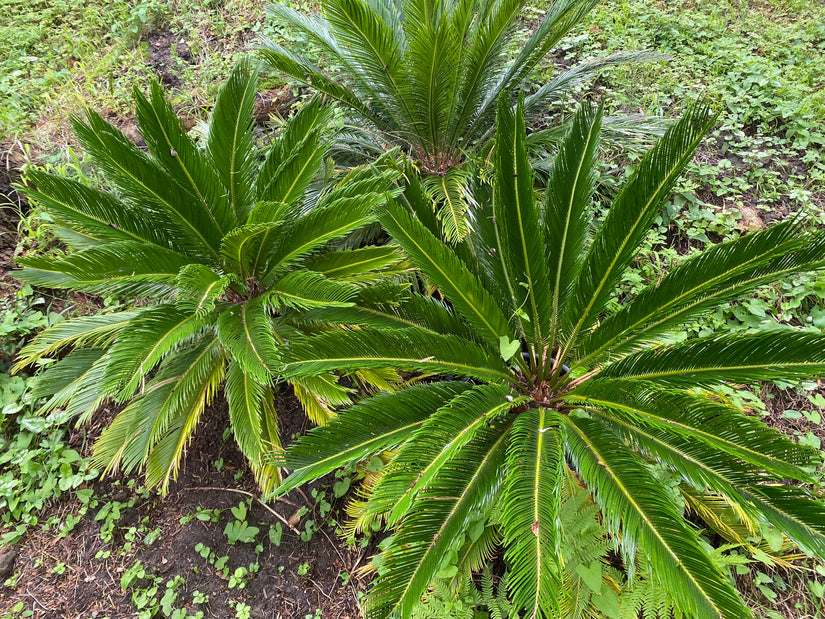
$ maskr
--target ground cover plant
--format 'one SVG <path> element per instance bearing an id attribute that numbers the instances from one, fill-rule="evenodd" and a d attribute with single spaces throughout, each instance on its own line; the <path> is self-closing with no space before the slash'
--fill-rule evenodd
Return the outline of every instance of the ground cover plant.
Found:
<path id="1" fill-rule="evenodd" d="M 374 154 L 399 145 L 425 174 L 426 184 L 435 194 L 445 237 L 455 241 L 467 234 L 464 211 L 470 203 L 465 186 L 465 162 L 494 136 L 495 105 L 502 92 L 514 97 L 548 53 L 596 4 L 595 0 L 560 0 L 550 3 L 540 24 L 514 55 L 507 49 L 525 6 L 525 0 L 446 2 L 413 1 L 400 3 L 384 0 L 375 4 L 360 0 L 331 0 L 322 4 L 323 14 L 307 16 L 280 2 L 269 7 L 275 18 L 303 34 L 322 51 L 324 63 L 333 69 L 320 69 L 312 61 L 275 42 L 266 40 L 260 53 L 273 69 L 339 102 L 353 117 L 348 126 L 352 148 Z M 536 115 L 550 103 L 565 98 L 570 89 L 612 65 L 652 58 L 643 51 L 599 57 L 563 71 L 525 98 L 525 111 Z M 534 133 L 532 142 L 541 143 L 541 133 Z"/>
<path id="2" fill-rule="evenodd" d="M 118 196 L 62 177 L 32 171 L 28 177 L 36 188 L 29 192 L 52 217 L 55 234 L 68 245 L 65 255 L 19 258 L 21 279 L 39 286 L 141 299 L 136 307 L 119 312 L 75 318 L 42 332 L 20 352 L 19 369 L 40 359 L 57 361 L 41 376 L 33 397 L 47 399 L 40 412 L 63 409 L 66 416 L 87 420 L 105 401 L 129 402 L 95 444 L 95 463 L 105 470 L 146 468 L 146 485 L 168 488 L 203 411 L 224 384 L 233 434 L 250 463 L 265 494 L 279 481 L 277 469 L 263 461 L 263 454 L 280 446 L 273 392 L 278 347 L 294 337 L 295 329 L 278 317 L 284 310 L 327 304 L 346 305 L 357 290 L 356 283 L 397 260 L 393 247 L 331 248 L 328 243 L 372 221 L 372 211 L 383 199 L 384 177 L 355 171 L 329 191 L 310 187 L 324 169 L 330 111 L 315 100 L 307 103 L 285 126 L 281 135 L 260 153 L 253 133 L 252 112 L 258 77 L 248 64 L 240 63 L 220 92 L 209 125 L 203 151 L 187 134 L 156 83 L 149 99 L 137 94 L 137 117 L 150 154 L 143 153 L 93 111 L 74 124 L 82 144 L 118 190 Z M 295 384 L 306 400 L 342 402 L 347 392 L 324 380 Z"/>
<path id="3" fill-rule="evenodd" d="M 314 429 L 287 452 L 286 466 L 296 470 L 283 486 L 286 490 L 350 461 L 392 449 L 395 453 L 381 479 L 370 488 L 362 519 L 385 519 L 392 533 L 384 545 L 376 583 L 367 604 L 367 617 L 409 616 L 448 552 L 460 549 L 471 522 L 494 508 L 509 570 L 510 595 L 528 616 L 554 617 L 560 604 L 561 538 L 557 524 L 564 469 L 570 465 L 594 496 L 625 564 L 641 552 L 679 608 L 694 616 L 745 617 L 752 613 L 700 544 L 697 530 L 684 519 L 685 494 L 717 495 L 746 518 L 771 524 L 804 547 L 825 554 L 824 506 L 802 487 L 786 486 L 788 478 L 811 484 L 813 469 L 822 462 L 818 451 L 793 443 L 708 390 L 728 382 L 802 378 L 820 373 L 825 366 L 823 335 L 792 331 L 739 335 L 717 334 L 675 343 L 667 337 L 693 315 L 789 274 L 825 267 L 825 236 L 790 221 L 698 253 L 611 314 L 602 313 L 666 196 L 714 120 L 705 106 L 696 104 L 637 165 L 594 230 L 591 211 L 602 110 L 583 105 L 552 167 L 545 200 L 535 200 L 523 115 L 504 100 L 499 104 L 492 190 L 479 186 L 474 196 L 478 205 L 466 245 L 445 246 L 401 204 L 390 204 L 378 219 L 410 258 L 449 304 L 411 294 L 416 303 L 430 305 L 411 327 L 404 311 L 329 311 L 330 321 L 352 320 L 375 328 L 325 334 L 289 345 L 284 358 L 287 376 L 304 377 L 334 369 L 387 368 L 468 379 L 428 382 L 359 402 L 322 428 Z M 677 484 L 663 484 L 663 473 L 677 476 Z"/>

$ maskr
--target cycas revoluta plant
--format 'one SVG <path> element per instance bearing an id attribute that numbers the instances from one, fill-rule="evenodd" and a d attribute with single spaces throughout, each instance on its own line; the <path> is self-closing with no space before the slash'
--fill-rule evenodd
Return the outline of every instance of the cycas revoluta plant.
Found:
<path id="1" fill-rule="evenodd" d="M 273 394 L 277 350 L 297 334 L 282 314 L 316 305 L 346 305 L 358 289 L 356 282 L 399 260 L 393 247 L 334 248 L 329 243 L 374 220 L 372 210 L 381 202 L 389 180 L 366 170 L 354 171 L 336 187 L 320 194 L 313 184 L 324 170 L 329 112 L 316 100 L 305 104 L 264 151 L 257 146 L 252 119 L 258 74 L 247 62 L 239 63 L 219 93 L 202 150 L 188 135 L 156 83 L 149 99 L 136 92 L 137 117 L 148 151 L 147 155 L 93 111 L 73 123 L 81 144 L 119 193 L 114 195 L 72 180 L 35 171 L 29 175 L 36 189 L 28 192 L 53 218 L 55 232 L 70 248 L 65 255 L 21 258 L 18 277 L 34 285 L 137 299 L 134 309 L 68 320 L 43 332 L 21 351 L 17 368 L 47 359 L 58 360 L 41 376 L 34 396 L 50 398 L 41 411 L 63 408 L 66 415 L 86 419 L 106 401 L 128 403 L 95 444 L 94 461 L 107 469 L 145 467 L 147 484 L 168 488 L 201 415 L 223 384 L 233 433 L 264 492 L 270 492 L 280 480 L 277 468 L 264 460 L 264 453 L 280 446 Z M 347 392 L 326 377 L 293 381 L 298 395 L 316 410 L 346 401 Z"/>
<path id="2" fill-rule="evenodd" d="M 592 225 L 591 201 L 602 112 L 583 104 L 553 166 L 545 199 L 537 201 L 526 151 L 524 118 L 505 102 L 499 106 L 493 190 L 478 185 L 475 195 L 478 206 L 468 239 L 453 248 L 442 243 L 406 209 L 392 202 L 378 219 L 446 302 L 415 294 L 397 306 L 329 309 L 329 320 L 361 322 L 362 328 L 294 341 L 285 353 L 285 375 L 302 378 L 331 370 L 389 367 L 431 375 L 429 380 L 363 400 L 307 435 L 286 452 L 286 465 L 294 471 L 280 489 L 285 491 L 351 461 L 392 449 L 395 456 L 370 491 L 363 518 L 383 518 L 394 531 L 383 547 L 380 571 L 368 601 L 368 617 L 407 616 L 438 569 L 441 558 L 465 538 L 469 523 L 497 511 L 513 600 L 531 617 L 557 617 L 562 566 L 558 521 L 565 466 L 570 466 L 592 494 L 627 566 L 640 551 L 675 603 L 689 616 L 740 618 L 752 616 L 729 580 L 702 547 L 696 527 L 685 519 L 685 503 L 657 471 L 678 475 L 680 493 L 721 497 L 750 519 L 777 527 L 798 544 L 825 556 L 825 507 L 792 481 L 811 482 L 811 468 L 820 462 L 819 452 L 795 443 L 715 396 L 711 388 L 722 383 L 802 378 L 825 370 L 825 337 L 807 332 L 773 331 L 752 335 L 716 335 L 675 343 L 667 338 L 696 315 L 765 283 L 825 265 L 825 236 L 789 221 L 697 253 L 609 316 L 604 310 L 666 196 L 713 121 L 705 105 L 693 106 L 640 161 L 598 226 Z"/>
<path id="3" fill-rule="evenodd" d="M 323 0 L 323 16 L 306 16 L 280 2 L 270 6 L 271 14 L 305 34 L 321 51 L 325 60 L 338 74 L 321 70 L 308 59 L 267 40 L 262 47 L 263 58 L 275 69 L 343 104 L 354 117 L 350 131 L 351 147 L 379 153 L 391 146 L 401 146 L 428 176 L 427 187 L 440 200 L 439 213 L 447 239 L 457 240 L 467 233 L 463 212 L 472 199 L 467 194 L 464 171 L 460 166 L 477 145 L 493 136 L 496 103 L 502 93 L 516 93 L 529 78 L 539 62 L 588 12 L 598 0 L 554 0 L 539 26 L 513 59 L 507 49 L 527 0 Z M 572 87 L 614 64 L 653 58 L 646 52 L 618 54 L 589 61 L 563 72 L 525 99 L 524 110 L 528 113 L 546 109 L 548 104 L 563 99 Z M 540 142 L 538 132 L 530 139 Z"/>

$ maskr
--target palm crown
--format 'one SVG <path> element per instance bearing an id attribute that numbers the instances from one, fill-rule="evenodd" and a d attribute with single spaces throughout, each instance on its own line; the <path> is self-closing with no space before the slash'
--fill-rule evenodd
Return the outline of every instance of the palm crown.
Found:
<path id="1" fill-rule="evenodd" d="M 397 261 L 394 248 L 330 246 L 330 242 L 373 220 L 372 209 L 382 201 L 388 179 L 356 169 L 336 187 L 318 196 L 317 182 L 328 146 L 326 128 L 330 113 L 315 101 L 307 103 L 263 152 L 257 147 L 252 118 L 258 74 L 246 63 L 240 63 L 221 90 L 209 124 L 204 151 L 189 137 L 157 84 L 148 98 L 136 93 L 138 119 L 149 153 L 145 154 L 94 112 L 73 124 L 83 146 L 119 192 L 117 196 L 65 178 L 34 171 L 29 176 L 38 189 L 28 192 L 54 217 L 56 234 L 70 247 L 66 256 L 21 259 L 20 278 L 37 285 L 141 299 L 133 310 L 73 319 L 45 331 L 21 351 L 18 367 L 46 358 L 60 359 L 41 377 L 35 397 L 50 397 L 43 411 L 63 407 L 68 416 L 92 414 L 103 401 L 129 402 L 95 444 L 95 462 L 106 467 L 147 467 L 147 484 L 167 487 L 204 409 L 224 383 L 232 429 L 263 490 L 269 492 L 279 480 L 277 468 L 264 461 L 263 454 L 279 445 L 273 387 L 276 350 L 297 333 L 283 314 L 316 305 L 346 305 L 357 290 L 356 282 Z M 346 401 L 346 392 L 324 378 L 292 382 L 311 412 Z"/>
<path id="2" fill-rule="evenodd" d="M 292 343 L 285 352 L 285 376 L 306 377 L 330 370 L 390 367 L 443 378 L 413 381 L 407 388 L 365 399 L 307 435 L 286 452 L 286 465 L 294 470 L 280 490 L 285 491 L 351 461 L 392 450 L 392 459 L 369 492 L 362 519 L 384 518 L 395 531 L 383 546 L 382 565 L 368 604 L 368 617 L 408 616 L 440 566 L 442 558 L 468 540 L 468 529 L 480 516 L 498 526 L 505 549 L 511 593 L 528 617 L 557 617 L 562 566 L 558 520 L 567 466 L 592 493 L 624 561 L 632 566 L 637 550 L 645 554 L 651 569 L 686 613 L 700 617 L 751 617 L 729 580 L 703 551 L 696 528 L 684 518 L 686 498 L 717 497 L 743 517 L 778 527 L 797 543 L 825 555 L 825 509 L 800 487 L 784 485 L 790 479 L 810 482 L 810 467 L 820 462 L 816 451 L 796 444 L 714 395 L 710 389 L 722 383 L 809 376 L 825 369 L 825 337 L 794 331 L 741 336 L 717 335 L 675 343 L 667 337 L 700 312 L 794 272 L 825 267 L 825 233 L 805 233 L 793 220 L 710 248 L 690 258 L 610 315 L 604 314 L 615 289 L 681 169 L 689 161 L 712 120 L 705 106 L 694 106 L 640 162 L 597 227 L 590 208 L 602 111 L 582 105 L 553 165 L 545 200 L 536 201 L 522 112 L 499 104 L 493 187 L 477 182 L 474 194 L 477 205 L 466 241 L 453 247 L 442 244 L 407 208 L 392 202 L 378 215 L 381 223 L 445 300 L 398 290 L 395 303 L 360 300 L 357 307 L 315 310 L 312 320 L 361 324 L 357 330 L 324 334 Z M 663 485 L 657 469 L 677 474 L 683 499 Z"/>
<path id="3" fill-rule="evenodd" d="M 263 44 L 263 58 L 275 69 L 341 103 L 355 116 L 356 126 L 350 128 L 351 146 L 381 153 L 389 146 L 401 146 L 428 175 L 428 187 L 440 200 L 439 212 L 447 238 L 456 240 L 466 233 L 464 210 L 469 201 L 460 165 L 476 146 L 493 135 L 496 103 L 502 93 L 514 93 L 528 80 L 541 59 L 585 16 L 598 0 L 555 0 L 540 24 L 513 59 L 507 51 L 526 0 L 324 0 L 322 16 L 307 17 L 282 3 L 272 4 L 269 11 L 304 34 L 320 49 L 327 63 L 338 70 L 338 79 L 314 65 L 311 61 L 270 41 Z M 524 100 L 525 112 L 536 111 L 567 94 L 570 88 L 613 64 L 652 58 L 647 52 L 618 54 L 589 61 L 561 73 Z"/>

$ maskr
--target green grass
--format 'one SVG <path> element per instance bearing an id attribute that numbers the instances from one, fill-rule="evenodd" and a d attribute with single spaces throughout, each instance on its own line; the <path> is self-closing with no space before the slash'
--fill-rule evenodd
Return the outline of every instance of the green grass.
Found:
<path id="1" fill-rule="evenodd" d="M 162 50 L 168 70 L 178 80 L 175 103 L 196 116 L 201 106 L 211 99 L 237 57 L 248 50 L 249 45 L 264 29 L 264 3 L 251 0 L 146 0 L 131 3 L 124 0 L 54 0 L 0 0 L 0 13 L 5 17 L 0 26 L 0 40 L 4 41 L 0 56 L 0 134 L 5 140 L 31 144 L 36 152 L 48 152 L 71 140 L 67 128 L 68 116 L 86 106 L 120 117 L 128 117 L 133 87 L 145 89 L 150 79 L 158 74 L 158 63 L 152 58 L 150 43 L 161 29 L 170 33 L 171 43 Z"/>

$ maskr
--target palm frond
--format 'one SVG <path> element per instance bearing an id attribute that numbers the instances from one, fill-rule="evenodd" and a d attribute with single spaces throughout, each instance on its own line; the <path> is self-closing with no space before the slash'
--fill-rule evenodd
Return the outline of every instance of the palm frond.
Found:
<path id="1" fill-rule="evenodd" d="M 636 251 L 663 199 L 667 196 L 681 171 L 692 157 L 699 143 L 714 120 L 707 106 L 697 104 L 688 110 L 679 122 L 668 130 L 664 138 L 645 156 L 612 204 L 604 221 L 597 233 L 579 271 L 567 310 L 569 315 L 564 322 L 574 325 L 570 337 L 574 341 L 581 330 L 590 327 L 612 292 L 614 286 Z"/>
<path id="2" fill-rule="evenodd" d="M 275 410 L 267 405 L 267 401 L 272 399 L 270 388 L 256 381 L 250 373 L 245 371 L 237 361 L 233 360 L 230 364 L 226 373 L 225 390 L 233 433 L 240 449 L 249 462 L 262 493 L 267 496 L 280 482 L 280 477 L 277 473 L 277 468 L 270 464 L 270 454 L 281 445 L 270 445 L 271 440 L 267 428 L 273 424 L 277 427 L 276 419 L 267 420 L 263 417 L 271 414 Z"/>
<path id="3" fill-rule="evenodd" d="M 204 315 L 215 309 L 216 301 L 223 295 L 234 278 L 230 275 L 219 276 L 211 269 L 201 264 L 191 264 L 181 269 L 176 279 L 177 292 L 176 305 L 181 311 L 193 314 Z"/>
<path id="4" fill-rule="evenodd" d="M 512 376 L 500 357 L 472 342 L 448 335 L 437 335 L 418 328 L 410 328 L 391 331 L 365 331 L 333 332 L 292 343 L 285 352 L 283 359 L 285 364 L 281 371 L 284 376 L 291 377 L 309 376 L 329 371 L 392 368 L 410 371 L 423 371 L 465 376 L 494 381 L 511 380 Z"/>
<path id="5" fill-rule="evenodd" d="M 404 39 L 396 36 L 398 31 L 386 23 L 383 15 L 373 10 L 371 4 L 363 0 L 336 0 L 326 2 L 324 6 L 326 19 L 335 34 L 336 41 L 345 54 L 355 61 L 350 64 L 356 66 L 361 76 L 361 81 L 370 84 L 375 96 L 370 102 L 387 115 L 393 114 L 408 119 L 414 118 L 407 110 L 405 103 L 396 95 L 403 89 L 403 80 L 407 79 L 401 61 L 404 54 Z"/>
<path id="6" fill-rule="evenodd" d="M 501 471 L 505 455 L 506 425 L 495 424 L 492 428 L 484 427 L 473 440 L 451 461 L 449 469 L 434 478 L 430 486 L 421 492 L 408 518 L 403 521 L 392 537 L 392 542 L 385 552 L 386 573 L 379 575 L 366 603 L 366 616 L 370 619 L 384 619 L 397 610 L 401 616 L 408 616 L 434 576 L 445 553 L 460 535 L 470 514 L 483 509 L 500 483 Z"/>
<path id="7" fill-rule="evenodd" d="M 79 119 L 73 119 L 74 130 L 83 147 L 116 185 L 126 200 L 162 214 L 170 223 L 166 236 L 177 238 L 180 247 L 185 248 L 187 255 L 200 259 L 218 258 L 220 232 L 214 225 L 211 215 L 205 213 L 198 202 L 191 199 L 191 194 L 181 187 L 166 170 L 136 147 L 119 131 L 94 112 L 88 111 L 85 123 Z"/>
<path id="8" fill-rule="evenodd" d="M 539 27 L 534 31 L 515 59 L 493 87 L 489 89 L 487 95 L 476 113 L 476 118 L 481 118 L 494 107 L 501 93 L 515 91 L 517 85 L 521 84 L 534 69 L 536 65 L 549 51 L 573 27 L 595 6 L 597 0 L 556 0 L 548 9 Z"/>
<path id="9" fill-rule="evenodd" d="M 148 209 L 137 212 L 132 206 L 116 197 L 75 180 L 49 174 L 36 170 L 29 170 L 27 177 L 37 189 L 28 189 L 25 194 L 31 199 L 36 200 L 47 208 L 58 224 L 96 240 L 107 242 L 132 241 L 179 249 L 175 236 L 169 233 L 171 223 L 161 214 Z"/>
<path id="10" fill-rule="evenodd" d="M 333 111 L 327 106 L 322 106 L 319 99 L 315 98 L 304 105 L 294 116 L 271 146 L 264 162 L 256 179 L 254 189 L 257 200 L 291 204 L 302 198 L 308 186 L 323 168 L 324 159 L 329 148 L 329 144 L 325 135 Z"/>
<path id="11" fill-rule="evenodd" d="M 208 317 L 203 317 L 181 311 L 170 303 L 148 308 L 130 322 L 128 328 L 123 330 L 109 350 L 109 360 L 104 379 L 105 386 L 119 389 L 118 399 L 122 402 L 128 400 L 138 388 L 147 375 L 162 358 L 176 347 L 199 334 L 209 321 Z"/>
<path id="12" fill-rule="evenodd" d="M 213 336 L 203 339 L 193 347 L 171 357 L 163 366 L 156 377 L 149 383 L 141 396 L 132 400 L 104 431 L 95 443 L 92 464 L 104 472 L 122 470 L 128 473 L 145 464 L 156 445 L 168 432 L 171 424 L 182 415 L 197 411 L 207 395 L 206 386 L 212 383 L 208 380 L 224 362 L 217 339 Z M 177 467 L 177 462 L 168 459 L 169 467 L 163 471 L 156 466 L 154 480 L 157 484 L 172 467 Z M 173 431 L 183 429 L 179 423 L 173 427 Z"/>
<path id="13" fill-rule="evenodd" d="M 140 311 L 128 310 L 128 311 L 80 317 L 64 321 L 50 327 L 36 335 L 33 340 L 20 350 L 17 357 L 17 363 L 12 367 L 12 372 L 18 372 L 29 365 L 44 357 L 50 356 L 68 346 L 77 347 L 103 348 L 109 345 L 118 335 L 120 331 L 129 325 L 132 319 L 139 315 Z"/>
<path id="14" fill-rule="evenodd" d="M 600 56 L 577 65 L 563 72 L 539 88 L 536 92 L 525 98 L 524 105 L 525 114 L 529 114 L 549 101 L 563 97 L 577 85 L 592 79 L 604 70 L 614 66 L 645 62 L 668 60 L 668 56 L 646 50 L 628 52 L 621 52 L 605 56 Z"/>
<path id="15" fill-rule="evenodd" d="M 228 190 L 228 199 L 234 211 L 237 222 L 245 222 L 255 201 L 252 189 L 258 165 L 256 144 L 252 130 L 252 121 L 257 83 L 257 71 L 248 60 L 241 60 L 234 67 L 228 79 L 220 89 L 210 118 L 206 146 L 206 153 L 223 186 Z"/>
<path id="16" fill-rule="evenodd" d="M 509 410 L 518 406 L 525 401 L 521 398 L 511 396 L 509 388 L 499 385 L 480 385 L 458 394 L 427 419 L 408 441 L 400 448 L 386 472 L 373 490 L 369 510 L 382 513 L 389 507 L 388 523 L 394 525 L 407 515 L 419 493 L 430 486 L 432 481 L 446 463 L 450 461 L 484 429 L 498 422 Z"/>
<path id="17" fill-rule="evenodd" d="M 468 190 L 469 174 L 464 168 L 455 167 L 442 174 L 431 174 L 424 177 L 423 185 L 427 194 L 436 206 L 436 216 L 441 222 L 444 239 L 450 242 L 455 243 L 461 241 L 468 233 L 467 212 L 473 205 L 472 196 Z"/>
<path id="18" fill-rule="evenodd" d="M 585 417 L 564 416 L 568 447 L 578 470 L 596 496 L 611 531 L 622 531 L 622 543 L 626 551 L 641 545 L 663 583 L 669 590 L 680 607 L 695 615 L 739 619 L 752 616 L 751 612 L 701 548 L 695 531 L 687 527 L 671 499 L 664 493 L 643 464 L 618 443 L 605 436 L 600 424 Z"/>
<path id="19" fill-rule="evenodd" d="M 683 343 L 634 353 L 605 367 L 599 375 L 603 377 L 654 381 L 661 384 L 676 385 L 719 384 L 726 381 L 783 380 L 800 379 L 825 372 L 825 338 L 819 334 L 779 331 L 740 336 L 736 335 L 713 336 L 691 340 Z"/>
<path id="20" fill-rule="evenodd" d="M 145 479 L 148 487 L 159 486 L 162 493 L 168 492 L 171 482 L 177 479 L 177 475 L 188 444 L 191 440 L 205 407 L 210 404 L 225 376 L 225 361 L 219 357 L 214 357 L 211 364 L 205 366 L 205 371 L 196 384 L 190 385 L 184 379 L 180 383 L 182 393 L 173 395 L 176 399 L 174 408 L 168 411 L 167 427 L 154 444 L 145 461 L 146 471 Z"/>
<path id="21" fill-rule="evenodd" d="M 682 391 L 657 389 L 653 385 L 626 381 L 599 379 L 581 385 L 564 398 L 573 404 L 605 409 L 643 428 L 656 428 L 682 437 L 689 442 L 703 442 L 721 454 L 726 453 L 779 476 L 802 480 L 811 479 L 805 469 L 819 463 L 820 457 L 815 450 L 802 446 L 788 439 L 756 418 L 745 415 L 734 408 L 704 396 L 686 393 Z"/>
<path id="22" fill-rule="evenodd" d="M 373 211 L 385 198 L 377 194 L 368 194 L 359 198 L 341 198 L 321 208 L 316 208 L 308 214 L 292 222 L 287 223 L 278 230 L 278 234 L 266 241 L 262 242 L 258 257 L 253 264 L 256 273 L 262 274 L 261 279 L 265 284 L 270 283 L 269 278 L 276 267 L 293 263 L 329 241 L 338 238 L 355 229 L 370 222 L 374 219 Z"/>
<path id="23" fill-rule="evenodd" d="M 391 203 L 379 217 L 381 223 L 430 280 L 451 300 L 455 309 L 465 317 L 488 342 L 497 347 L 501 336 L 511 336 L 507 319 L 494 302 L 479 280 L 428 230 L 417 220 L 401 207 Z"/>
<path id="24" fill-rule="evenodd" d="M 544 224 L 546 232 L 548 270 L 552 287 L 551 339 L 555 342 L 558 334 L 568 334 L 572 325 L 561 323 L 569 295 L 588 242 L 589 214 L 589 202 L 595 188 L 597 172 L 595 167 L 603 109 L 594 110 L 588 104 L 582 104 L 577 113 L 569 133 L 561 147 L 552 167 L 547 187 L 547 196 L 544 211 Z"/>
<path id="25" fill-rule="evenodd" d="M 515 112 L 503 97 L 499 103 L 496 123 L 497 135 L 495 152 L 496 174 L 494 205 L 495 224 L 499 230 L 500 244 L 498 248 L 507 273 L 512 277 L 511 288 L 516 297 L 513 301 L 514 308 L 520 308 L 529 319 L 520 318 L 523 332 L 531 334 L 530 342 L 538 351 L 549 342 L 549 321 L 552 299 L 547 284 L 548 279 L 544 231 L 540 223 L 538 211 L 535 207 L 533 174 L 527 157 L 523 111 L 520 101 Z"/>
<path id="26" fill-rule="evenodd" d="M 428 418 L 437 410 L 455 397 L 471 388 L 470 383 L 445 381 L 437 383 L 416 385 L 395 393 L 382 393 L 358 403 L 351 408 L 337 415 L 326 426 L 315 428 L 301 438 L 287 451 L 285 465 L 294 470 L 277 491 L 284 494 L 311 479 L 319 477 L 351 462 L 393 447 L 404 441 Z"/>
<path id="27" fill-rule="evenodd" d="M 246 302 L 230 306 L 219 315 L 216 323 L 219 339 L 244 371 L 263 384 L 267 384 L 270 379 L 270 369 L 275 365 L 278 354 L 270 323 L 266 297 L 256 297 Z"/>
<path id="28" fill-rule="evenodd" d="M 501 526 L 510 576 L 509 587 L 515 603 L 526 610 L 527 616 L 548 619 L 557 615 L 561 568 L 559 527 L 558 529 L 560 486 L 564 479 L 563 469 L 564 457 L 555 414 L 545 409 L 532 409 L 519 415 L 513 425 L 507 455 L 507 477 L 502 498 Z"/>
<path id="29" fill-rule="evenodd" d="M 799 222 L 788 221 L 732 241 L 713 246 L 689 259 L 671 271 L 655 285 L 643 290 L 637 297 L 583 338 L 578 348 L 584 356 L 580 362 L 596 358 L 607 350 L 613 355 L 651 343 L 655 336 L 720 303 L 761 285 L 797 272 L 821 267 L 825 261 L 825 234 L 803 234 Z"/>
<path id="30" fill-rule="evenodd" d="M 188 258 L 172 250 L 133 241 L 118 241 L 76 252 L 64 257 L 24 257 L 17 260 L 24 268 L 16 274 L 18 278 L 37 286 L 85 291 L 118 296 L 163 296 L 172 294 L 175 290 L 174 281 L 180 269 L 192 261 Z"/>
<path id="31" fill-rule="evenodd" d="M 58 408 L 66 408 L 68 403 L 77 396 L 79 391 L 88 385 L 89 378 L 99 374 L 102 363 L 98 363 L 105 353 L 104 349 L 86 348 L 80 348 L 75 350 L 38 375 L 30 392 L 34 401 L 49 398 L 37 411 L 38 414 L 46 414 Z M 74 409 L 70 412 L 66 410 L 66 417 L 71 418 L 76 413 L 82 412 Z"/>
<path id="32" fill-rule="evenodd" d="M 350 395 L 354 390 L 339 384 L 337 375 L 329 373 L 324 375 L 292 379 L 288 382 L 292 387 L 296 397 L 312 423 L 319 425 L 326 425 L 335 415 L 335 409 L 350 406 L 352 402 Z"/>
<path id="33" fill-rule="evenodd" d="M 305 262 L 305 266 L 310 270 L 320 273 L 328 278 L 355 282 L 364 281 L 364 277 L 373 273 L 379 275 L 390 266 L 398 264 L 403 259 L 397 248 L 389 245 L 378 246 L 327 252 L 311 257 Z"/>
<path id="34" fill-rule="evenodd" d="M 356 92 L 328 77 L 317 67 L 305 59 L 298 56 L 272 41 L 264 40 L 260 52 L 264 59 L 272 69 L 289 76 L 302 84 L 309 86 L 326 96 L 345 105 L 351 109 L 355 110 L 366 119 L 377 124 L 382 124 L 383 117 L 368 105 L 367 101 L 362 100 Z"/>
<path id="35" fill-rule="evenodd" d="M 742 492 L 743 496 L 751 501 L 765 518 L 801 547 L 806 548 L 820 556 L 825 555 L 825 510 L 821 498 L 813 498 L 805 489 L 783 485 L 770 485 L 760 484 Z"/>
<path id="36" fill-rule="evenodd" d="M 215 169 L 205 155 L 188 136 L 181 121 L 165 98 L 160 84 L 152 81 L 150 98 L 144 97 L 139 91 L 135 90 L 136 114 L 143 137 L 155 163 L 161 167 L 186 191 L 190 204 L 197 205 L 203 232 L 217 239 L 238 224 L 227 192 Z"/>
<path id="37" fill-rule="evenodd" d="M 288 307 L 307 308 L 322 306 L 329 307 L 344 307 L 353 305 L 352 300 L 357 293 L 358 289 L 355 285 L 330 279 L 319 273 L 308 270 L 301 270 L 292 272 L 274 283 L 270 288 L 274 300 Z"/>

